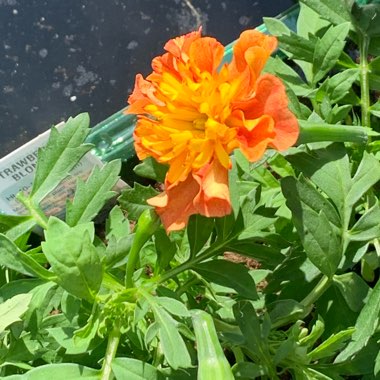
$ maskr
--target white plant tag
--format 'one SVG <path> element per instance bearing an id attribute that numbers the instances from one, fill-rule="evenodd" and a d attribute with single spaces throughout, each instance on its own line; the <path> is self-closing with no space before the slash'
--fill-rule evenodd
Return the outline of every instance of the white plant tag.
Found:
<path id="1" fill-rule="evenodd" d="M 43 147 L 48 141 L 50 130 L 48 130 L 6 156 L 0 159 L 0 214 L 19 215 L 25 214 L 25 210 L 21 203 L 15 198 L 19 191 L 28 192 L 32 185 L 37 161 L 37 156 L 38 148 Z M 52 192 L 42 201 L 41 205 L 44 212 L 48 215 L 62 216 L 65 208 L 66 200 L 72 198 L 74 193 L 77 179 L 79 177 L 86 179 L 95 165 L 102 166 L 103 164 L 101 160 L 89 151 L 82 159 L 71 172 L 69 176 Z M 119 181 L 116 188 L 120 188 L 126 185 L 123 181 Z M 64 126 L 63 122 L 56 126 L 58 130 Z"/>

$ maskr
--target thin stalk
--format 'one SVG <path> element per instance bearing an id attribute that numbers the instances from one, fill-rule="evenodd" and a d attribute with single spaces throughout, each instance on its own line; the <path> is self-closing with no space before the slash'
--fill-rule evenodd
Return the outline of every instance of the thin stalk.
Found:
<path id="1" fill-rule="evenodd" d="M 235 360 L 236 363 L 243 362 L 245 361 L 245 357 L 243 352 L 241 348 L 240 347 L 236 347 L 232 346 L 230 347 L 229 347 L 233 354 L 234 354 Z"/>
<path id="2" fill-rule="evenodd" d="M 160 283 L 164 282 L 191 268 L 193 266 L 215 255 L 220 252 L 222 252 L 224 248 L 228 245 L 229 241 L 226 241 L 214 246 L 211 246 L 207 249 L 201 254 L 190 260 L 183 263 L 176 267 L 169 270 L 157 278 L 156 279 L 157 282 Z"/>
<path id="3" fill-rule="evenodd" d="M 181 286 L 180 285 L 176 292 L 178 296 L 180 296 L 184 293 L 192 286 L 200 282 L 200 280 L 198 277 L 194 276 L 192 278 L 187 281 Z"/>
<path id="4" fill-rule="evenodd" d="M 330 286 L 332 282 L 332 278 L 330 278 L 327 276 L 323 275 L 323 276 L 316 286 L 312 290 L 300 303 L 306 307 L 306 308 L 309 307 L 317 301 L 321 296 Z"/>
<path id="5" fill-rule="evenodd" d="M 130 288 L 134 287 L 133 276 L 137 262 L 139 258 L 139 254 L 141 247 L 137 247 L 133 244 L 129 254 L 126 269 L 126 277 L 125 284 L 126 288 Z"/>
<path id="6" fill-rule="evenodd" d="M 127 288 L 131 288 L 134 286 L 133 277 L 134 272 L 139 261 L 139 255 L 141 250 L 144 245 L 153 235 L 159 226 L 160 224 L 160 220 L 158 216 L 154 211 L 148 209 L 143 211 L 138 220 L 133 241 L 128 258 L 126 270 L 125 284 Z"/>
<path id="7" fill-rule="evenodd" d="M 108 342 L 105 356 L 101 372 L 100 380 L 109 380 L 113 379 L 113 375 L 111 365 L 114 358 L 115 358 L 120 339 L 121 334 L 120 329 L 120 321 L 115 321 L 113 328 L 110 333 L 108 338 Z"/>
<path id="8" fill-rule="evenodd" d="M 361 96 L 361 106 L 362 126 L 369 128 L 371 127 L 370 106 L 370 97 L 369 78 L 368 55 L 369 38 L 365 35 L 361 35 L 359 43 L 360 57 L 360 74 Z"/>
<path id="9" fill-rule="evenodd" d="M 22 193 L 18 193 L 16 197 L 25 207 L 29 212 L 30 214 L 39 226 L 46 230 L 47 228 L 48 219 L 39 206 L 39 205 L 34 204 L 32 200 L 27 196 L 26 196 Z"/>
<path id="10" fill-rule="evenodd" d="M 297 144 L 303 144 L 307 143 L 328 141 L 341 142 L 351 142 L 361 144 L 367 143 L 368 139 L 368 135 L 365 128 L 354 126 L 335 125 L 331 125 L 322 123 L 312 123 L 298 120 L 300 128 L 300 134 L 298 139 Z"/>

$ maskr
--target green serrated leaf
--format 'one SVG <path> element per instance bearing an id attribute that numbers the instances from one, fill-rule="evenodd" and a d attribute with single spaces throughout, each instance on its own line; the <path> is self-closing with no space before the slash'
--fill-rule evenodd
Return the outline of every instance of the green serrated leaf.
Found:
<path id="1" fill-rule="evenodd" d="M 379 325 L 380 307 L 380 281 L 377 281 L 377 283 L 373 289 L 360 313 L 355 325 L 355 331 L 352 336 L 352 340 L 344 350 L 339 354 L 335 360 L 335 363 L 339 363 L 348 359 L 365 347 Z"/>
<path id="2" fill-rule="evenodd" d="M 156 297 L 156 302 L 167 310 L 170 314 L 182 317 L 190 317 L 190 314 L 185 305 L 181 302 L 173 298 L 165 297 Z"/>
<path id="3" fill-rule="evenodd" d="M 48 194 L 65 178 L 69 175 L 69 173 L 84 155 L 91 149 L 92 145 L 83 143 L 89 132 L 89 118 L 88 114 L 81 114 L 73 118 L 69 118 L 65 124 L 65 126 L 61 132 L 54 128 L 52 128 L 48 142 L 44 148 L 40 148 L 38 156 L 37 166 L 34 180 L 31 192 L 29 196 L 34 203 L 38 203 Z"/>
<path id="4" fill-rule="evenodd" d="M 301 377 L 299 377 L 300 375 L 298 371 L 297 375 L 296 379 L 299 380 L 333 380 L 333 379 L 322 372 L 320 372 L 312 368 L 303 368 L 299 370 L 302 374 Z"/>
<path id="5" fill-rule="evenodd" d="M 295 58 L 299 60 L 303 60 L 307 62 L 312 62 L 313 58 L 314 44 L 310 41 L 300 36 L 293 32 L 281 21 L 277 19 L 273 18 L 263 18 L 264 22 L 270 34 L 274 35 L 278 37 L 279 45 L 280 49 L 284 50 L 291 58 Z"/>
<path id="6" fill-rule="evenodd" d="M 332 103 L 336 103 L 349 93 L 349 91 L 353 84 L 358 79 L 359 75 L 359 70 L 355 69 L 348 69 L 333 76 L 325 81 L 325 92 L 321 86 L 316 95 L 316 98 L 323 98 L 327 93 L 329 99 Z"/>
<path id="7" fill-rule="evenodd" d="M 309 117 L 311 113 L 311 111 L 307 106 L 300 102 L 294 91 L 287 87 L 286 90 L 289 102 L 288 106 L 290 111 L 299 119 L 303 120 L 307 120 Z"/>
<path id="8" fill-rule="evenodd" d="M 247 301 L 240 301 L 233 306 L 234 315 L 245 341 L 244 345 L 255 357 L 259 363 L 272 363 L 271 355 L 269 351 L 268 338 L 269 330 L 264 326 L 264 322 L 261 323 L 251 303 Z M 270 371 L 268 374 L 268 368 L 266 368 L 266 375 L 270 375 Z"/>
<path id="9" fill-rule="evenodd" d="M 239 362 L 234 364 L 232 368 L 233 374 L 237 380 L 242 379 L 242 380 L 260 378 L 265 375 L 265 369 L 262 365 L 249 362 Z"/>
<path id="10" fill-rule="evenodd" d="M 371 90 L 380 91 L 380 75 L 378 74 L 369 73 L 369 86 Z M 376 113 L 373 114 L 378 117 Z"/>
<path id="11" fill-rule="evenodd" d="M 118 181 L 121 164 L 120 159 L 106 163 L 102 168 L 95 166 L 85 183 L 82 179 L 78 179 L 75 194 L 73 201 L 68 201 L 66 205 L 66 223 L 70 226 L 91 221 L 99 212 L 109 199 L 110 199 L 117 193 L 111 190 Z"/>
<path id="12" fill-rule="evenodd" d="M 331 277 L 335 272 L 338 266 L 342 256 L 341 242 L 337 234 L 337 229 L 330 223 L 329 218 L 339 223 L 335 216 L 333 208 L 316 195 L 317 190 L 312 191 L 312 188 L 298 181 L 293 177 L 288 177 L 282 180 L 282 190 L 287 200 L 287 204 L 292 212 L 294 223 L 301 240 L 306 253 L 311 262 L 325 275 Z M 319 202 L 324 208 L 319 211 L 317 209 Z"/>
<path id="13" fill-rule="evenodd" d="M 370 241 L 373 239 L 380 237 L 380 207 L 378 202 L 367 211 L 361 217 L 354 225 L 349 232 L 348 236 L 351 241 Z"/>
<path id="14" fill-rule="evenodd" d="M 313 82 L 316 83 L 320 81 L 334 67 L 342 53 L 345 44 L 345 40 L 349 31 L 350 23 L 347 22 L 328 29 L 324 35 L 316 44 L 313 59 Z"/>
<path id="15" fill-rule="evenodd" d="M 96 336 L 99 323 L 99 319 L 95 323 L 92 324 L 90 333 L 84 338 L 77 339 L 79 338 L 75 335 L 76 329 L 72 327 L 56 327 L 47 329 L 49 335 L 55 339 L 59 343 L 61 347 L 65 348 L 66 354 L 71 355 L 77 355 L 87 353 L 92 342 Z"/>
<path id="16" fill-rule="evenodd" d="M 240 264 L 238 264 L 224 260 L 215 260 L 212 260 L 193 266 L 193 269 L 200 274 L 206 279 L 211 282 L 234 289 L 240 297 L 253 300 L 258 299 L 255 282 L 248 272 L 249 269 Z"/>
<path id="17" fill-rule="evenodd" d="M 312 351 L 308 354 L 308 358 L 313 361 L 324 358 L 333 356 L 338 351 L 342 349 L 346 343 L 351 337 L 355 330 L 354 328 L 349 328 L 349 329 L 341 331 L 336 334 L 331 335 L 331 336 Z"/>
<path id="18" fill-rule="evenodd" d="M 331 112 L 328 117 L 328 122 L 334 124 L 340 123 L 345 120 L 351 111 L 352 109 L 352 105 L 348 104 L 346 105 L 340 106 L 336 105 L 332 108 Z"/>
<path id="19" fill-rule="evenodd" d="M 29 304 L 32 298 L 32 294 L 18 294 L 9 299 L 2 303 L 0 303 L 0 333 L 2 333 L 7 327 L 13 323 L 21 320 L 21 316 L 27 311 Z"/>
<path id="20" fill-rule="evenodd" d="M 377 101 L 377 102 L 373 104 L 370 108 L 370 110 L 371 114 L 372 114 L 377 117 L 380 118 L 380 101 Z"/>
<path id="21" fill-rule="evenodd" d="M 279 176 L 284 177 L 291 175 L 295 175 L 294 169 L 292 167 L 289 163 L 282 155 L 279 153 L 269 159 L 268 163 L 273 171 L 279 175 Z"/>
<path id="22" fill-rule="evenodd" d="M 115 205 L 111 210 L 106 221 L 106 237 L 108 240 L 112 236 L 118 239 L 122 238 L 130 234 L 130 223 L 119 206 Z"/>
<path id="23" fill-rule="evenodd" d="M 190 246 L 190 251 L 192 256 L 195 256 L 204 246 L 208 240 L 213 230 L 214 226 L 214 219 L 205 217 L 201 215 L 192 215 L 189 220 L 187 227 L 187 233 Z"/>
<path id="24" fill-rule="evenodd" d="M 98 251 L 92 243 L 94 236 L 94 228 L 93 223 L 89 223 L 81 224 L 71 227 L 57 218 L 51 217 L 48 223 L 48 227 L 45 233 L 45 237 L 46 241 L 42 243 L 42 248 L 51 266 L 53 271 L 57 276 L 57 283 L 70 293 L 80 298 L 83 298 L 91 301 L 96 295 L 102 282 L 103 270 Z"/>
<path id="25" fill-rule="evenodd" d="M 305 38 L 309 38 L 310 35 L 315 36 L 322 30 L 329 26 L 329 22 L 321 18 L 319 14 L 305 4 L 301 2 L 299 5 L 300 9 L 297 21 L 297 34 Z"/>
<path id="26" fill-rule="evenodd" d="M 323 211 L 330 222 L 335 226 L 340 227 L 341 221 L 339 216 L 336 210 L 329 200 L 327 199 L 301 174 L 297 181 L 294 177 L 288 177 L 284 179 L 284 187 L 286 192 L 288 186 L 293 189 L 296 187 L 297 194 L 301 203 L 305 206 L 316 212 Z"/>
<path id="27" fill-rule="evenodd" d="M 366 5 L 360 6 L 355 2 L 352 2 L 351 15 L 352 15 L 351 19 L 354 26 L 357 31 L 364 36 L 375 37 L 380 37 L 380 29 L 379 25 L 380 17 L 379 15 L 380 11 L 380 4 L 373 3 L 371 4 L 367 3 Z"/>
<path id="28" fill-rule="evenodd" d="M 80 379 L 91 380 L 99 380 L 100 376 L 100 371 L 74 363 L 61 363 L 57 364 L 49 364 L 38 367 L 28 371 L 26 375 L 13 375 L 6 378 L 12 380 L 38 380 L 54 378 L 54 380 L 76 380 Z"/>
<path id="29" fill-rule="evenodd" d="M 155 323 L 150 324 L 145 333 L 144 340 L 145 343 L 147 347 L 148 347 L 153 340 L 153 339 L 157 337 L 159 329 L 159 327 L 158 323 L 154 322 Z"/>
<path id="30" fill-rule="evenodd" d="M 191 367 L 191 359 L 183 339 L 179 333 L 177 327 L 177 323 L 164 308 L 155 303 L 151 304 L 156 321 L 159 325 L 159 338 L 163 353 L 170 366 L 174 369 L 183 368 Z"/>
<path id="31" fill-rule="evenodd" d="M 50 281 L 56 281 L 56 275 L 43 267 L 30 256 L 26 253 L 20 250 L 9 238 L 4 235 L 0 234 L 0 264 L 8 268 L 16 271 L 25 275 L 36 277 Z"/>
<path id="32" fill-rule="evenodd" d="M 60 294 L 63 290 L 58 288 L 57 284 L 53 282 L 44 282 L 37 285 L 28 292 L 32 294 L 32 299 L 29 305 L 28 309 L 23 318 L 25 322 L 26 329 L 39 330 L 42 326 L 43 322 L 53 309 L 57 309 L 58 307 Z"/>
<path id="33" fill-rule="evenodd" d="M 34 220 L 31 216 L 4 215 L 0 214 L 0 233 L 5 235 L 13 241 L 19 238 L 23 235 L 31 231 L 36 224 Z"/>
<path id="34" fill-rule="evenodd" d="M 126 264 L 129 253 L 134 239 L 134 234 L 132 234 L 119 238 L 119 239 L 112 235 L 109 239 L 106 248 L 106 254 L 105 260 L 107 268 L 119 267 Z"/>
<path id="35" fill-rule="evenodd" d="M 157 264 L 155 272 L 160 273 L 161 271 L 166 269 L 175 255 L 177 251 L 177 246 L 175 242 L 170 239 L 166 232 L 163 228 L 159 228 L 155 234 L 155 245 L 157 256 Z"/>
<path id="36" fill-rule="evenodd" d="M 330 197 L 342 215 L 345 211 L 346 205 L 346 198 L 351 188 L 352 184 L 349 161 L 346 151 L 343 145 L 335 143 L 325 148 L 315 150 L 310 153 L 298 153 L 294 155 L 286 157 L 292 165 L 302 171 L 303 174 L 308 177 L 321 189 Z"/>
<path id="37" fill-rule="evenodd" d="M 329 0 L 300 0 L 300 2 L 305 4 L 312 9 L 323 18 L 327 20 L 336 25 L 341 24 L 345 22 L 349 22 L 351 19 L 350 14 L 345 5 L 343 1 Z"/>
<path id="38" fill-rule="evenodd" d="M 371 89 L 376 90 L 380 90 L 380 57 L 377 57 L 371 61 L 368 65 L 369 73 L 369 84 Z M 370 107 L 371 111 L 375 116 L 379 117 L 380 115 L 380 102 L 376 102 L 375 104 Z"/>
<path id="39" fill-rule="evenodd" d="M 122 191 L 121 195 L 118 200 L 122 208 L 128 212 L 128 218 L 132 220 L 138 220 L 139 217 L 144 210 L 151 208 L 146 202 L 149 199 L 159 194 L 153 187 L 149 186 L 143 186 L 135 182 L 133 189 L 126 189 Z"/>
<path id="40" fill-rule="evenodd" d="M 380 373 L 380 350 L 378 354 L 379 355 L 377 355 L 374 369 L 374 373 L 375 377 L 379 377 L 378 376 Z"/>
<path id="41" fill-rule="evenodd" d="M 324 274 L 330 277 L 335 273 L 342 257 L 342 251 L 340 241 L 334 230 L 328 220 L 326 215 L 322 210 L 318 213 L 306 209 L 303 214 L 305 223 L 305 229 L 301 232 L 299 231 L 306 253 L 311 262 Z"/>
<path id="42" fill-rule="evenodd" d="M 354 272 L 349 272 L 339 275 L 335 275 L 333 279 L 336 286 L 340 291 L 342 296 L 345 300 L 350 309 L 355 312 L 359 312 L 362 308 L 368 295 L 370 288 L 363 279 Z"/>
<path id="43" fill-rule="evenodd" d="M 164 380 L 164 377 L 160 375 L 160 374 L 156 368 L 148 363 L 132 358 L 115 358 L 112 362 L 112 370 L 117 380 L 126 380 L 124 379 L 133 380 Z"/>
<path id="44" fill-rule="evenodd" d="M 106 252 L 105 256 L 106 266 L 110 268 L 113 267 L 123 265 L 125 264 L 130 250 L 134 235 L 130 233 L 130 223 L 119 206 L 114 206 L 110 213 L 106 222 L 106 238 L 109 242 L 106 246 Z"/>
<path id="45" fill-rule="evenodd" d="M 151 179 L 155 181 L 163 183 L 165 179 L 166 174 L 168 170 L 168 166 L 158 163 L 153 157 L 148 157 L 139 164 L 134 167 L 134 172 L 141 177 Z"/>
<path id="46" fill-rule="evenodd" d="M 318 319 L 314 323 L 310 332 L 307 336 L 300 339 L 299 342 L 301 345 L 305 345 L 309 347 L 311 347 L 316 343 L 323 333 L 324 329 L 324 323 L 320 315 L 318 315 Z"/>
<path id="47" fill-rule="evenodd" d="M 347 195 L 347 200 L 348 206 L 352 206 L 374 185 L 380 180 L 380 163 L 371 153 L 364 152 L 363 157 L 355 174 L 352 180 L 352 185 Z"/>
<path id="48" fill-rule="evenodd" d="M 289 325 L 292 322 L 294 322 L 301 318 L 306 314 L 308 310 L 305 306 L 298 302 L 294 300 L 290 299 L 285 299 L 276 301 L 268 306 L 270 320 L 273 328 Z"/>

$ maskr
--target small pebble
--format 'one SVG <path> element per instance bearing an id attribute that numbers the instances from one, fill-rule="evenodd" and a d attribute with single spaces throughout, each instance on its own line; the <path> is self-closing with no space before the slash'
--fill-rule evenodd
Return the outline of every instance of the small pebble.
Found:
<path id="1" fill-rule="evenodd" d="M 40 50 L 39 53 L 40 57 L 42 58 L 46 58 L 48 54 L 48 50 L 44 48 Z"/>

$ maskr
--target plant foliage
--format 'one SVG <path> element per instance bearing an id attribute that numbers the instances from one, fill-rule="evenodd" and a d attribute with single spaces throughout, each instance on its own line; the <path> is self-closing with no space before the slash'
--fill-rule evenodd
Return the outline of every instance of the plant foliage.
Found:
<path id="1" fill-rule="evenodd" d="M 31 193 L 17 196 L 29 212 L 25 217 L 0 215 L 0 376 L 9 379 L 150 379 L 272 379 L 376 379 L 380 372 L 379 336 L 380 295 L 380 229 L 379 182 L 380 178 L 379 103 L 376 98 L 380 82 L 378 14 L 380 5 L 374 1 L 369 4 L 342 0 L 302 0 L 297 31 L 292 31 L 278 19 L 264 19 L 269 32 L 277 36 L 284 58 L 272 57 L 265 69 L 283 79 L 290 101 L 290 107 L 299 120 L 302 134 L 298 145 L 283 154 L 268 151 L 262 161 L 252 164 L 236 151 L 229 180 L 234 212 L 222 218 L 191 217 L 186 230 L 167 235 L 146 200 L 158 194 L 153 187 L 140 184 L 124 190 L 116 201 L 113 189 L 119 178 L 120 162 L 114 161 L 94 169 L 86 181 L 78 180 L 74 198 L 68 201 L 65 218 L 46 217 L 40 203 L 68 174 L 91 147 L 85 143 L 89 120 L 85 113 L 69 120 L 61 132 L 53 129 L 47 146 L 39 151 L 37 170 Z M 161 182 L 167 169 L 150 158 L 135 168 L 138 175 Z M 106 205 L 111 210 L 103 223 L 95 218 Z M 35 237 L 36 225 L 42 231 L 40 240 Z"/>

